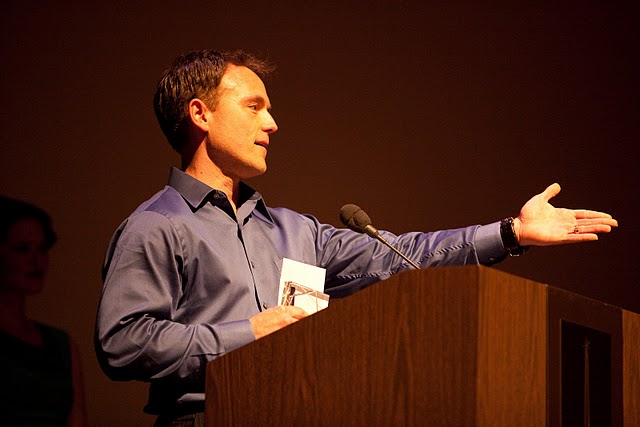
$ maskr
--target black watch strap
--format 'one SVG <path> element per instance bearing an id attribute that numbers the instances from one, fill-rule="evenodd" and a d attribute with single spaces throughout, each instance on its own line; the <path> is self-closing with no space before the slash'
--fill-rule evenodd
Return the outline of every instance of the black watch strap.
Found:
<path id="1" fill-rule="evenodd" d="M 504 219 L 500 222 L 500 233 L 503 245 L 505 249 L 510 256 L 517 256 L 522 255 L 528 251 L 529 246 L 521 246 L 518 241 L 515 231 L 514 224 L 514 220 L 513 216 L 508 218 Z"/>

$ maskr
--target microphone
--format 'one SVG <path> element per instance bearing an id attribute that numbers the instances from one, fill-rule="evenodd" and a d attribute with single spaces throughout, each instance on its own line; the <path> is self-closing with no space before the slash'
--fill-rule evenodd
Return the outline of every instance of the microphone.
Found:
<path id="1" fill-rule="evenodd" d="M 378 240 L 391 249 L 409 263 L 413 267 L 416 269 L 420 269 L 420 267 L 388 242 L 381 236 L 376 228 L 372 224 L 370 217 L 359 207 L 353 204 L 347 204 L 342 207 L 340 211 L 340 219 L 342 223 L 350 229 L 357 232 L 366 234 Z"/>

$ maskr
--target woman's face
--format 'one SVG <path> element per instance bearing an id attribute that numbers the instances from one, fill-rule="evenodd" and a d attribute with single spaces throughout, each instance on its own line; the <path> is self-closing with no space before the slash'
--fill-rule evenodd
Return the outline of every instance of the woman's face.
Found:
<path id="1" fill-rule="evenodd" d="M 37 220 L 24 218 L 19 220 L 11 226 L 4 241 L 0 242 L 0 286 L 3 291 L 12 291 L 27 295 L 38 293 L 42 290 L 45 275 L 47 271 L 49 258 L 48 249 L 45 239 L 45 234 L 41 225 Z"/>

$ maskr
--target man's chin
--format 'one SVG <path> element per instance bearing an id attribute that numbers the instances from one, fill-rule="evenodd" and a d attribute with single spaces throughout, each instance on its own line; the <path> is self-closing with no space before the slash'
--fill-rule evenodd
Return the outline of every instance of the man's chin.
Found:
<path id="1" fill-rule="evenodd" d="M 262 175 L 267 172 L 267 168 L 266 164 L 262 165 L 253 165 L 253 167 L 245 171 L 244 175 L 241 179 L 249 179 L 257 177 Z"/>

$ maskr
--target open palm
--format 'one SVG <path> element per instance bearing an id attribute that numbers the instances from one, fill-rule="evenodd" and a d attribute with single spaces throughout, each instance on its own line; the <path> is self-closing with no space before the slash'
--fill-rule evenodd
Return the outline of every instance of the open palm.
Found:
<path id="1" fill-rule="evenodd" d="M 555 207 L 549 203 L 549 200 L 557 195 L 561 189 L 559 184 L 555 183 L 548 187 L 541 193 L 531 198 L 522 208 L 518 217 L 513 222 L 520 245 L 525 246 L 531 245 L 544 246 L 598 240 L 597 233 L 609 233 L 612 227 L 616 227 L 619 223 L 607 213 L 582 209 L 575 210 Z"/>

